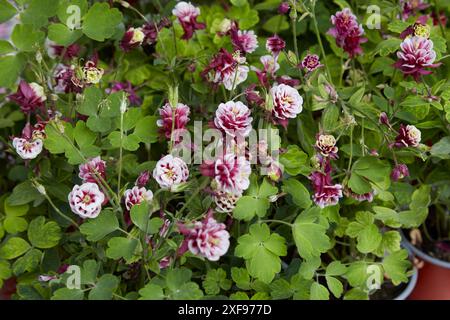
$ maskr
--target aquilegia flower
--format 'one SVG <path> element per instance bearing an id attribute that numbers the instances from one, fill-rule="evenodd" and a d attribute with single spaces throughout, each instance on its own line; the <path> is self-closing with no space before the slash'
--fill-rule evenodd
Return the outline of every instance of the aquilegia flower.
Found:
<path id="1" fill-rule="evenodd" d="M 292 87 L 288 85 L 282 84 L 271 87 L 270 94 L 273 100 L 272 115 L 274 119 L 285 127 L 287 126 L 287 122 L 289 118 L 295 118 L 298 114 L 302 112 L 303 99 L 300 95 L 297 90 Z"/>
<path id="2" fill-rule="evenodd" d="M 21 110 L 25 113 L 29 113 L 34 111 L 38 108 L 43 106 L 47 98 L 46 97 L 43 87 L 38 84 L 33 82 L 28 84 L 25 80 L 21 80 L 18 88 L 16 93 L 10 95 L 9 99 L 13 101 L 19 105 Z"/>
<path id="3" fill-rule="evenodd" d="M 235 50 L 237 50 L 243 53 L 251 53 L 255 51 L 258 46 L 257 37 L 253 30 L 238 30 L 236 24 L 232 24 L 230 31 L 231 40 Z"/>
<path id="4" fill-rule="evenodd" d="M 42 151 L 43 147 L 43 141 L 40 139 L 27 139 L 23 138 L 15 137 L 12 143 L 18 155 L 23 159 L 28 160 L 36 158 Z"/>
<path id="5" fill-rule="evenodd" d="M 325 157 L 329 157 L 332 159 L 337 159 L 338 155 L 337 156 L 338 148 L 336 145 L 336 140 L 334 136 L 333 135 L 329 135 L 319 134 L 316 138 L 315 148 L 321 155 Z"/>
<path id="6" fill-rule="evenodd" d="M 47 53 L 50 58 L 54 59 L 61 56 L 65 59 L 71 59 L 78 56 L 79 53 L 81 49 L 80 45 L 79 45 L 75 43 L 70 45 L 66 47 L 58 45 L 54 42 L 47 39 L 46 38 L 45 45 L 47 49 Z"/>
<path id="7" fill-rule="evenodd" d="M 138 96 L 135 90 L 132 85 L 129 81 L 125 82 L 113 82 L 113 84 L 111 88 L 106 90 L 107 93 L 114 93 L 120 91 L 125 91 L 127 94 L 128 100 L 130 104 L 139 106 L 142 102 L 141 98 Z"/>
<path id="8" fill-rule="evenodd" d="M 153 200 L 153 194 L 151 190 L 147 190 L 145 187 L 141 187 L 135 186 L 131 189 L 127 189 L 124 194 L 124 198 L 125 206 L 128 211 L 130 211 L 133 205 L 138 204 L 139 204 L 145 201 L 150 202 Z"/>
<path id="9" fill-rule="evenodd" d="M 317 55 L 313 54 L 307 54 L 301 63 L 301 67 L 307 70 L 308 74 L 309 73 L 323 66 L 320 62 L 319 58 Z"/>
<path id="10" fill-rule="evenodd" d="M 410 16 L 414 16 L 415 15 L 420 11 L 425 9 L 429 7 L 429 4 L 426 3 L 422 0 L 399 0 L 399 3 L 401 7 L 402 11 L 402 18 L 403 20 L 407 20 Z"/>
<path id="11" fill-rule="evenodd" d="M 427 75 L 433 72 L 424 68 L 435 68 L 441 65 L 441 63 L 434 64 L 436 57 L 436 53 L 433 49 L 433 41 L 423 37 L 415 36 L 404 39 L 400 47 L 401 50 L 397 52 L 398 61 L 393 66 L 400 69 L 405 76 L 410 75 L 418 82 L 419 82 L 422 75 Z"/>
<path id="12" fill-rule="evenodd" d="M 178 226 L 179 230 L 185 237 L 182 247 L 180 248 L 180 252 L 184 252 L 188 250 L 195 255 L 198 255 L 212 261 L 216 261 L 227 252 L 230 245 L 229 237 L 230 236 L 226 228 L 225 224 L 217 222 L 213 217 L 211 210 L 206 217 L 201 221 L 197 221 L 191 226 L 180 224 Z"/>
<path id="13" fill-rule="evenodd" d="M 78 78 L 76 72 L 74 64 L 69 66 L 62 64 L 58 64 L 56 67 L 53 75 L 56 83 L 54 89 L 56 93 L 81 93 L 83 89 L 84 85 L 82 79 Z"/>
<path id="14" fill-rule="evenodd" d="M 196 29 L 197 30 L 204 29 L 206 24 L 197 22 L 197 18 L 200 14 L 200 9 L 194 6 L 190 2 L 188 3 L 183 1 L 178 3 L 172 11 L 172 14 L 176 16 L 182 27 L 184 32 L 182 39 L 187 40 L 191 39 Z"/>
<path id="15" fill-rule="evenodd" d="M 352 191 L 351 188 L 347 187 L 344 189 L 344 193 L 346 197 L 355 199 L 356 200 L 360 202 L 366 201 L 368 202 L 372 202 L 374 198 L 375 193 L 374 190 L 368 192 L 363 194 L 359 194 Z"/>
<path id="16" fill-rule="evenodd" d="M 274 57 L 276 61 L 278 57 L 280 52 L 285 48 L 285 41 L 277 35 L 275 35 L 273 36 L 268 38 L 266 42 L 266 48 Z"/>
<path id="17" fill-rule="evenodd" d="M 85 63 L 85 65 L 82 69 L 83 73 L 83 81 L 87 84 L 98 84 L 100 81 L 105 71 L 101 68 L 97 67 L 97 63 L 94 61 L 90 60 Z"/>
<path id="18" fill-rule="evenodd" d="M 144 41 L 145 44 L 151 45 L 155 43 L 156 43 L 158 36 L 159 32 L 164 28 L 169 28 L 172 24 L 171 20 L 166 17 L 163 17 L 158 23 L 151 21 L 150 21 L 146 23 L 142 26 L 142 30 L 145 36 Z"/>
<path id="19" fill-rule="evenodd" d="M 406 164 L 397 164 L 393 169 L 391 173 L 391 178 L 393 181 L 397 181 L 409 176 L 409 172 L 408 168 Z"/>
<path id="20" fill-rule="evenodd" d="M 229 153 L 220 158 L 217 159 L 214 164 L 214 179 L 218 190 L 239 195 L 250 186 L 250 182 L 251 166 L 249 161 L 245 157 L 241 156 L 236 157 L 235 154 Z"/>
<path id="21" fill-rule="evenodd" d="M 187 165 L 181 158 L 175 157 L 169 154 L 160 159 L 157 163 L 155 168 L 153 172 L 153 176 L 161 188 L 170 190 L 171 191 L 176 191 L 176 188 L 182 183 L 187 181 L 189 175 L 189 171 Z"/>
<path id="22" fill-rule="evenodd" d="M 140 46 L 143 42 L 145 38 L 145 35 L 142 28 L 136 28 L 130 27 L 125 33 L 122 38 L 120 42 L 120 47 L 123 51 L 127 52 L 135 48 Z"/>
<path id="23" fill-rule="evenodd" d="M 81 164 L 79 166 L 79 177 L 85 182 L 97 183 L 98 177 L 100 177 L 104 179 L 106 179 L 106 162 L 99 157 L 101 156 L 97 156 L 97 157 L 90 159 L 87 163 Z"/>
<path id="24" fill-rule="evenodd" d="M 230 193 L 218 190 L 219 191 L 215 191 L 212 195 L 212 198 L 216 205 L 216 211 L 224 213 L 228 213 L 233 211 L 237 202 L 241 196 L 233 193 Z"/>
<path id="25" fill-rule="evenodd" d="M 178 103 L 175 109 L 175 116 L 174 114 L 175 121 L 172 126 L 173 114 L 172 114 L 173 110 L 172 106 L 167 102 L 164 106 L 159 109 L 160 118 L 157 122 L 157 126 L 160 127 L 160 131 L 166 138 L 170 139 L 172 135 L 172 129 L 177 130 L 181 130 L 185 129 L 187 124 L 189 121 L 190 109 L 186 104 Z M 175 130 L 175 142 L 178 142 L 178 138 Z"/>
<path id="26" fill-rule="evenodd" d="M 367 39 L 363 37 L 364 31 L 362 25 L 358 23 L 356 16 L 353 14 L 349 8 L 345 8 L 341 11 L 336 12 L 336 14 L 331 17 L 331 21 L 334 27 L 333 27 L 327 32 L 336 39 L 336 45 L 342 48 L 349 54 L 350 58 L 352 58 L 359 54 L 362 54 L 362 49 L 360 45 L 362 43 L 367 42 Z"/>
<path id="27" fill-rule="evenodd" d="M 139 187 L 145 187 L 147 184 L 150 178 L 150 173 L 148 170 L 144 170 L 146 171 L 141 172 L 137 179 L 136 180 L 135 185 Z"/>
<path id="28" fill-rule="evenodd" d="M 331 170 L 325 170 L 325 173 L 318 171 L 312 173 L 309 178 L 312 182 L 313 187 L 314 191 L 313 200 L 315 204 L 322 208 L 327 206 L 331 206 L 337 204 L 339 200 L 342 196 L 342 185 L 338 184 L 332 184 L 331 177 Z"/>
<path id="29" fill-rule="evenodd" d="M 73 212 L 83 218 L 96 218 L 99 214 L 101 210 L 105 197 L 103 193 L 100 190 L 97 184 L 89 182 L 87 182 L 79 186 L 80 185 L 75 185 L 70 193 L 69 192 L 68 198 L 71 209 Z"/>
<path id="30" fill-rule="evenodd" d="M 413 125 L 409 125 L 405 126 L 401 124 L 399 129 L 398 134 L 395 140 L 394 146 L 398 148 L 407 147 L 417 147 L 419 144 L 421 140 L 421 131 L 414 126 Z"/>
<path id="31" fill-rule="evenodd" d="M 214 121 L 215 126 L 219 129 L 223 131 L 230 136 L 235 137 L 237 136 L 246 137 L 248 136 L 252 128 L 251 123 L 253 119 L 250 115 L 252 115 L 248 107 L 241 102 L 228 101 L 228 102 L 220 104 L 217 109 Z"/>

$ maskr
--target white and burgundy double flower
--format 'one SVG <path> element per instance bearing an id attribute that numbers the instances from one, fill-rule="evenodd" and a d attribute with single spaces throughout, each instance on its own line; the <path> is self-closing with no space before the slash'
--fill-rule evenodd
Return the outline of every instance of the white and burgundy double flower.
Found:
<path id="1" fill-rule="evenodd" d="M 130 211 L 132 207 L 133 206 L 137 204 L 143 203 L 144 201 L 151 202 L 153 199 L 153 194 L 151 190 L 147 190 L 145 187 L 141 187 L 135 186 L 133 188 L 129 189 L 126 190 L 124 194 L 125 202 L 125 206 L 128 211 Z"/>
<path id="2" fill-rule="evenodd" d="M 337 204 L 339 200 L 343 195 L 342 190 L 342 185 L 338 184 L 333 184 L 331 180 L 331 170 L 326 170 L 327 172 L 316 171 L 311 174 L 309 178 L 312 182 L 314 192 L 313 199 L 314 203 L 320 207 L 323 208 L 327 206 L 331 206 Z"/>
<path id="3" fill-rule="evenodd" d="M 200 9 L 194 6 L 189 2 L 182 1 L 178 3 L 172 11 L 172 14 L 176 16 L 182 27 L 184 31 L 184 33 L 181 39 L 188 40 L 192 38 L 195 30 L 200 30 L 205 28 L 205 24 L 197 22 L 197 18 L 200 14 Z"/>
<path id="4" fill-rule="evenodd" d="M 285 47 L 285 41 L 277 35 L 268 38 L 266 42 L 266 48 L 273 56 L 275 60 L 277 60 L 280 53 Z"/>
<path id="5" fill-rule="evenodd" d="M 9 95 L 9 100 L 13 101 L 19 105 L 21 110 L 25 113 L 29 113 L 34 111 L 38 108 L 42 107 L 47 99 L 46 94 L 45 96 L 44 88 L 38 84 L 33 82 L 28 84 L 25 80 L 21 80 L 18 88 L 16 93 Z"/>
<path id="6" fill-rule="evenodd" d="M 329 157 L 332 159 L 336 159 L 338 158 L 337 151 L 338 153 L 338 148 L 336 145 L 336 140 L 333 135 L 330 135 L 318 134 L 316 138 L 315 149 L 324 157 Z"/>
<path id="7" fill-rule="evenodd" d="M 241 195 L 243 191 L 249 187 L 250 183 L 251 166 L 249 161 L 243 156 L 237 156 L 233 153 L 229 153 L 220 158 L 217 159 L 214 164 L 213 176 L 218 190 L 230 193 L 237 195 Z"/>
<path id="8" fill-rule="evenodd" d="M 301 67 L 305 69 L 308 72 L 306 73 L 310 73 L 319 68 L 323 66 L 320 62 L 320 60 L 318 56 L 314 54 L 307 54 L 301 63 Z"/>
<path id="9" fill-rule="evenodd" d="M 167 102 L 164 106 L 159 109 L 160 118 L 157 122 L 157 126 L 161 128 L 160 131 L 167 139 L 170 139 L 172 135 L 172 130 L 181 130 L 186 129 L 186 126 L 189 121 L 190 109 L 186 104 L 178 103 L 175 109 Z M 175 138 L 175 142 L 179 142 L 176 136 Z M 173 111 L 176 113 L 173 116 Z M 174 124 L 172 124 L 174 117 Z"/>
<path id="10" fill-rule="evenodd" d="M 414 126 L 413 125 L 409 125 L 405 126 L 401 123 L 398 133 L 397 137 L 395 138 L 395 142 L 393 145 L 398 148 L 407 147 L 415 147 L 419 146 L 421 139 L 421 131 Z"/>
<path id="11" fill-rule="evenodd" d="M 97 184 L 89 182 L 85 182 L 81 186 L 75 185 L 70 193 L 69 192 L 68 198 L 69 202 L 72 212 L 78 215 L 83 218 L 96 218 L 99 214 L 102 208 L 102 204 L 103 204 L 105 200 L 105 196 L 100 190 Z"/>
<path id="12" fill-rule="evenodd" d="M 439 67 L 442 63 L 434 63 L 436 57 L 436 53 L 433 49 L 433 41 L 424 37 L 414 36 L 404 39 L 400 46 L 401 50 L 397 52 L 398 61 L 393 66 L 397 68 L 406 76 L 411 75 L 418 83 L 422 75 L 428 75 L 433 72 L 425 68 L 434 68 Z"/>
<path id="13" fill-rule="evenodd" d="M 300 95 L 297 90 L 292 87 L 288 85 L 282 84 L 278 84 L 280 85 L 275 85 L 271 88 L 270 93 L 272 100 L 273 104 L 272 109 L 272 115 L 275 121 L 281 124 L 286 128 L 288 119 L 295 118 L 298 114 L 302 112 L 303 99 Z"/>
<path id="14" fill-rule="evenodd" d="M 391 173 L 391 179 L 394 181 L 398 181 L 404 178 L 409 176 L 409 170 L 406 164 L 397 164 L 393 169 Z"/>
<path id="15" fill-rule="evenodd" d="M 232 137 L 247 137 L 250 133 L 252 127 L 251 123 L 253 119 L 249 108 L 241 102 L 228 101 L 219 105 L 216 111 L 216 115 L 214 121 L 215 126 L 224 132 L 228 135 Z"/>
<path id="16" fill-rule="evenodd" d="M 232 23 L 230 27 L 230 35 L 232 44 L 235 50 L 245 54 L 246 53 L 252 53 L 257 49 L 258 45 L 257 36 L 253 30 L 246 31 L 248 30 L 239 30 L 236 23 Z"/>
<path id="17" fill-rule="evenodd" d="M 97 183 L 100 176 L 102 179 L 106 179 L 106 162 L 100 158 L 100 156 L 91 159 L 86 163 L 79 165 L 79 177 L 85 182 Z"/>
<path id="18" fill-rule="evenodd" d="M 127 52 L 142 45 L 142 44 L 145 39 L 145 33 L 144 33 L 142 28 L 138 28 L 130 27 L 125 33 L 122 38 L 120 42 L 120 47 L 123 51 Z"/>
<path id="19" fill-rule="evenodd" d="M 230 244 L 229 238 L 230 236 L 226 228 L 225 224 L 217 222 L 213 217 L 211 210 L 202 221 L 198 221 L 191 225 L 178 224 L 179 232 L 184 235 L 185 238 L 182 245 L 179 250 L 179 255 L 189 250 L 192 254 L 200 256 L 212 261 L 217 261 L 228 251 Z"/>
<path id="20" fill-rule="evenodd" d="M 14 137 L 12 143 L 17 153 L 22 159 L 29 160 L 36 158 L 42 151 L 43 147 L 43 140 L 45 136 L 44 130 L 46 125 L 43 123 L 39 123 L 32 127 L 28 122 L 22 131 L 21 137 Z"/>
<path id="21" fill-rule="evenodd" d="M 183 183 L 186 182 L 189 176 L 189 172 L 188 168 L 186 164 L 181 158 L 175 157 L 169 154 L 160 159 L 157 163 L 155 168 L 153 172 L 153 176 L 161 188 L 170 190 L 171 191 L 176 191 L 179 186 Z"/>

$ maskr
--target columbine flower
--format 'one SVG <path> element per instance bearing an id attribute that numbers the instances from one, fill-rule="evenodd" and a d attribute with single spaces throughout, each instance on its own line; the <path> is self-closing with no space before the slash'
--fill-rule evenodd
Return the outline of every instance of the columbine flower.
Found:
<path id="1" fill-rule="evenodd" d="M 75 66 L 71 65 L 72 66 L 67 66 L 62 64 L 58 64 L 54 72 L 54 78 L 56 82 L 54 89 L 56 93 L 81 93 L 83 89 L 84 85 L 83 84 L 82 79 L 78 78 L 75 70 Z"/>
<path id="2" fill-rule="evenodd" d="M 273 36 L 268 38 L 266 44 L 266 48 L 274 57 L 276 61 L 278 57 L 280 52 L 285 48 L 285 44 L 284 40 L 277 35 L 275 35 Z"/>
<path id="3" fill-rule="evenodd" d="M 422 0 L 399 0 L 399 3 L 401 7 L 402 11 L 402 18 L 403 20 L 407 20 L 410 16 L 414 16 L 415 15 L 420 11 L 425 9 L 429 7 L 429 4 L 423 2 L 425 1 Z"/>
<path id="4" fill-rule="evenodd" d="M 248 136 L 252 128 L 251 123 L 253 119 L 250 115 L 251 113 L 248 107 L 241 102 L 228 101 L 228 102 L 220 104 L 217 109 L 214 121 L 215 126 L 219 129 L 223 130 L 227 134 L 233 137 L 239 136 L 244 137 Z"/>
<path id="5" fill-rule="evenodd" d="M 228 213 L 233 211 L 237 202 L 241 196 L 240 194 L 235 194 L 222 191 L 218 190 L 213 193 L 212 198 L 216 205 L 216 211 L 224 213 Z"/>
<path id="6" fill-rule="evenodd" d="M 397 164 L 394 168 L 391 173 L 391 178 L 393 181 L 397 181 L 409 176 L 409 171 L 407 165 L 403 164 Z"/>
<path id="7" fill-rule="evenodd" d="M 385 112 L 381 112 L 379 118 L 379 123 L 384 125 L 390 128 L 391 126 L 390 121 L 389 123 L 389 119 L 386 113 Z"/>
<path id="8" fill-rule="evenodd" d="M 142 30 L 145 36 L 144 41 L 145 44 L 147 44 L 151 45 L 157 42 L 158 34 L 163 28 L 167 28 L 171 26 L 172 24 L 171 20 L 166 17 L 163 17 L 158 23 L 154 22 L 151 21 L 146 23 L 142 26 Z"/>
<path id="9" fill-rule="evenodd" d="M 349 197 L 361 202 L 365 201 L 372 202 L 374 197 L 375 192 L 373 191 L 371 191 L 367 193 L 362 194 L 358 194 L 354 192 L 348 187 L 347 187 L 344 189 L 344 193 L 346 197 Z"/>
<path id="10" fill-rule="evenodd" d="M 107 88 L 107 93 L 114 93 L 120 91 L 125 91 L 127 94 L 128 100 L 130 104 L 139 106 L 142 102 L 141 98 L 137 95 L 135 89 L 134 89 L 129 81 L 125 82 L 113 82 L 112 88 L 108 89 Z"/>
<path id="11" fill-rule="evenodd" d="M 185 237 L 182 247 L 179 251 L 184 251 L 188 250 L 195 255 L 198 255 L 212 261 L 216 261 L 227 252 L 230 244 L 229 239 L 230 236 L 226 228 L 225 224 L 217 222 L 213 217 L 211 211 L 202 221 L 195 222 L 192 227 L 180 224 L 178 226 L 180 231 Z"/>
<path id="12" fill-rule="evenodd" d="M 47 99 L 43 87 L 38 84 L 33 82 L 28 84 L 25 80 L 21 80 L 18 87 L 17 92 L 9 96 L 9 99 L 13 101 L 19 105 L 22 112 L 27 113 L 35 111 L 37 108 L 42 107 Z"/>
<path id="13" fill-rule="evenodd" d="M 249 161 L 245 157 L 241 156 L 237 157 L 234 154 L 230 153 L 225 155 L 221 158 L 217 159 L 214 164 L 214 179 L 218 190 L 239 195 L 245 190 L 249 187 L 250 182 L 249 177 L 251 173 L 251 167 Z"/>
<path id="14" fill-rule="evenodd" d="M 433 42 L 430 40 L 422 37 L 414 36 L 405 39 L 400 46 L 401 50 L 397 52 L 397 57 L 400 59 L 393 65 L 402 71 L 405 76 L 410 75 L 419 83 L 421 75 L 427 75 L 433 72 L 429 70 L 425 70 L 425 68 L 435 68 L 441 65 L 441 63 L 434 64 L 436 57 L 436 53 L 433 49 Z"/>
<path id="15" fill-rule="evenodd" d="M 411 146 L 412 147 L 417 147 L 419 144 L 421 140 L 421 131 L 414 126 L 413 125 L 409 125 L 405 126 L 401 124 L 399 129 L 398 134 L 395 140 L 394 146 L 398 147 L 399 148 Z"/>
<path id="16" fill-rule="evenodd" d="M 124 194 L 125 202 L 125 206 L 128 211 L 130 211 L 133 205 L 139 204 L 145 201 L 150 202 L 153 200 L 153 194 L 151 190 L 147 190 L 145 187 L 141 187 L 135 186 L 131 189 L 127 189 Z"/>
<path id="17" fill-rule="evenodd" d="M 104 179 L 106 178 L 106 162 L 99 157 L 101 156 L 97 156 L 97 157 L 90 159 L 87 163 L 81 164 L 79 166 L 79 176 L 83 181 L 84 182 L 89 182 L 96 183 L 99 178 L 97 177 L 99 176 Z"/>
<path id="18" fill-rule="evenodd" d="M 136 28 L 130 27 L 125 33 L 122 38 L 120 42 L 120 47 L 123 51 L 127 52 L 141 45 L 145 39 L 145 35 L 142 28 Z"/>
<path id="19" fill-rule="evenodd" d="M 350 58 L 352 58 L 359 54 L 362 54 L 362 49 L 360 45 L 362 43 L 367 42 L 367 39 L 362 37 L 364 30 L 361 24 L 358 24 L 356 16 L 353 14 L 349 8 L 344 8 L 343 10 L 338 12 L 331 17 L 331 21 L 334 27 L 327 32 L 336 39 L 337 46 L 342 48 L 349 54 Z"/>
<path id="20" fill-rule="evenodd" d="M 337 204 L 339 200 L 342 196 L 342 185 L 338 184 L 332 184 L 331 177 L 331 169 L 325 173 L 318 171 L 313 172 L 309 177 L 312 182 L 314 191 L 313 199 L 316 205 L 322 208 L 333 205 Z"/>
<path id="21" fill-rule="evenodd" d="M 200 9 L 194 6 L 190 2 L 188 3 L 183 1 L 178 3 L 172 11 L 172 14 L 177 17 L 184 31 L 182 38 L 183 39 L 187 40 L 191 39 L 193 35 L 195 30 L 205 29 L 205 24 L 195 21 L 200 14 Z"/>
<path id="22" fill-rule="evenodd" d="M 219 84 L 222 83 L 227 90 L 231 90 L 237 87 L 240 83 L 244 82 L 247 78 L 249 70 L 248 66 L 244 65 L 246 59 L 238 54 L 231 55 L 226 49 L 222 48 L 217 55 L 216 54 L 210 63 L 201 73 L 202 77 L 215 84 Z"/>
<path id="23" fill-rule="evenodd" d="M 231 38 L 234 49 L 239 51 L 242 53 L 251 53 L 255 51 L 258 46 L 257 37 L 253 30 L 248 31 L 244 30 L 237 30 L 235 23 L 231 28 L 230 32 L 231 34 Z"/>
<path id="24" fill-rule="evenodd" d="M 23 159 L 29 160 L 32 159 L 36 158 L 42 151 L 43 145 L 43 141 L 40 139 L 28 139 L 15 137 L 12 143 L 18 155 Z"/>
<path id="25" fill-rule="evenodd" d="M 279 5 L 278 9 L 278 13 L 282 15 L 286 14 L 289 11 L 290 7 L 289 3 L 287 2 L 283 2 Z"/>
<path id="26" fill-rule="evenodd" d="M 87 61 L 84 67 L 83 68 L 83 80 L 84 80 L 86 84 L 98 84 L 100 81 L 103 75 L 104 71 L 102 68 L 98 68 L 96 63 L 93 61 Z"/>
<path id="27" fill-rule="evenodd" d="M 135 183 L 136 186 L 141 187 L 145 187 L 147 184 L 149 180 L 150 176 L 150 172 L 148 170 L 144 170 L 146 171 L 141 172 L 137 179 Z"/>
<path id="28" fill-rule="evenodd" d="M 320 62 L 319 58 L 317 55 L 313 54 L 307 54 L 301 63 L 301 67 L 307 70 L 308 74 L 309 73 L 323 66 Z"/>
<path id="29" fill-rule="evenodd" d="M 336 140 L 334 136 L 333 135 L 329 135 L 319 134 L 316 138 L 315 148 L 321 155 L 325 157 L 329 157 L 333 159 L 337 158 L 338 147 L 336 145 Z"/>
<path id="30" fill-rule="evenodd" d="M 170 155 L 166 155 L 158 161 L 155 168 L 153 172 L 153 178 L 157 181 L 161 188 L 170 190 L 175 191 L 178 186 L 183 183 L 187 181 L 189 175 L 189 171 L 187 166 L 185 162 L 180 158 Z"/>
<path id="31" fill-rule="evenodd" d="M 157 126 L 161 128 L 160 131 L 166 138 L 170 139 L 172 135 L 172 129 L 177 130 L 181 130 L 186 129 L 186 126 L 189 121 L 190 109 L 186 104 L 178 103 L 175 109 L 175 116 L 174 114 L 175 122 L 172 126 L 173 114 L 172 115 L 173 109 L 169 103 L 167 103 L 159 109 L 159 113 L 161 118 L 157 121 Z M 175 142 L 178 142 L 179 136 L 178 138 L 175 130 Z"/>
<path id="32" fill-rule="evenodd" d="M 101 210 L 105 197 L 103 193 L 100 190 L 97 184 L 89 182 L 87 182 L 79 186 L 80 185 L 75 185 L 70 193 L 69 192 L 68 198 L 71 209 L 73 212 L 83 218 L 96 218 L 99 214 Z"/>
<path id="33" fill-rule="evenodd" d="M 249 104 L 254 104 L 258 106 L 263 106 L 265 102 L 263 98 L 260 96 L 259 92 L 255 90 L 256 84 L 251 84 L 245 91 L 245 95 L 246 99 Z"/>
<path id="34" fill-rule="evenodd" d="M 46 39 L 45 44 L 45 48 L 46 46 L 48 56 L 52 59 L 54 59 L 61 56 L 65 59 L 71 59 L 77 57 L 81 49 L 81 47 L 77 44 L 72 44 L 66 47 L 58 45 L 54 42 L 50 40 Z"/>
<path id="35" fill-rule="evenodd" d="M 301 113 L 302 109 L 303 100 L 297 90 L 290 86 L 283 84 L 279 84 L 281 85 L 276 85 L 271 88 L 270 93 L 273 101 L 272 114 L 273 118 L 285 127 L 287 126 L 287 120 L 290 118 L 295 118 L 297 114 Z"/>

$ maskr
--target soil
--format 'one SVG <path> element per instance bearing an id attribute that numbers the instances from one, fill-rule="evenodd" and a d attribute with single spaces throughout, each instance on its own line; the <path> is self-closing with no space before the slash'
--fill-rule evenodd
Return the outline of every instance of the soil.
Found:
<path id="1" fill-rule="evenodd" d="M 381 285 L 381 288 L 370 295 L 370 300 L 392 300 L 396 298 L 398 296 L 404 291 L 408 284 L 409 283 L 401 283 L 400 285 L 396 286 L 394 285 L 390 282 L 386 282 Z"/>

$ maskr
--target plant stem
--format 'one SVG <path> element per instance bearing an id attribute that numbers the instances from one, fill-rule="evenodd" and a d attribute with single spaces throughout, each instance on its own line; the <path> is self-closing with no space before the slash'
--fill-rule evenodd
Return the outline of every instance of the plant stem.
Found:
<path id="1" fill-rule="evenodd" d="M 124 120 L 124 114 L 125 113 L 121 112 L 120 119 L 120 139 L 119 158 L 119 166 L 118 175 L 117 194 L 117 198 L 120 199 L 121 177 L 122 173 L 122 169 L 123 149 L 123 142 L 124 134 L 123 130 Z"/>

